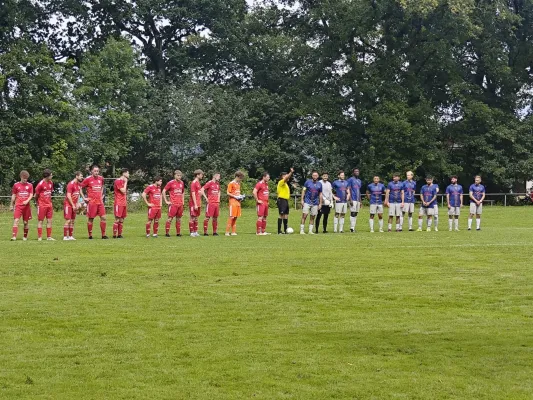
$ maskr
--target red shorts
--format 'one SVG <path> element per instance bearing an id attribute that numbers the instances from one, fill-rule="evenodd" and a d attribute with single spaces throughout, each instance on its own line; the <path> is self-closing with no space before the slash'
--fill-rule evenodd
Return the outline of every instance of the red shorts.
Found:
<path id="1" fill-rule="evenodd" d="M 211 204 L 207 204 L 206 211 L 206 217 L 218 218 L 219 217 L 220 205 L 217 203 L 213 203 Z"/>
<path id="2" fill-rule="evenodd" d="M 201 214 L 201 209 L 200 207 L 196 209 L 195 210 L 194 206 L 190 206 L 189 209 L 190 213 L 190 217 L 199 217 Z"/>
<path id="3" fill-rule="evenodd" d="M 148 219 L 152 220 L 155 219 L 160 219 L 162 214 L 161 212 L 161 208 L 155 208 L 153 207 L 148 209 Z"/>
<path id="4" fill-rule="evenodd" d="M 18 219 L 22 218 L 24 222 L 25 221 L 28 221 L 32 219 L 32 213 L 30 204 L 26 204 L 28 205 L 16 205 L 14 211 L 14 219 Z"/>
<path id="5" fill-rule="evenodd" d="M 87 207 L 87 216 L 89 219 L 93 219 L 97 216 L 101 217 L 106 215 L 106 213 L 105 208 L 103 204 L 88 204 Z"/>
<path id="6" fill-rule="evenodd" d="M 127 206 L 114 205 L 114 216 L 117 218 L 126 218 L 127 216 Z"/>
<path id="7" fill-rule="evenodd" d="M 46 207 L 40 206 L 37 207 L 38 221 L 42 221 L 46 218 L 47 219 L 51 219 L 53 215 L 53 207 L 49 206 L 44 206 Z"/>
<path id="8" fill-rule="evenodd" d="M 184 206 L 182 205 L 170 205 L 168 208 L 168 218 L 172 218 L 177 217 L 175 218 L 180 218 L 183 216 Z"/>
<path id="9" fill-rule="evenodd" d="M 64 209 L 63 207 L 64 215 L 64 219 L 67 220 L 73 220 L 75 219 L 78 211 L 69 204 L 64 204 Z"/>
<path id="10" fill-rule="evenodd" d="M 258 217 L 267 217 L 268 215 L 269 208 L 267 203 L 266 202 L 262 204 L 257 204 L 256 210 L 257 208 L 257 213 Z"/>

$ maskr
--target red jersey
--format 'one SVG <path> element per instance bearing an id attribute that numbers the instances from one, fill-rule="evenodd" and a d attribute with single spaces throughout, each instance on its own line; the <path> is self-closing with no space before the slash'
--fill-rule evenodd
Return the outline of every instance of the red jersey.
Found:
<path id="1" fill-rule="evenodd" d="M 203 188 L 208 198 L 208 203 L 211 204 L 216 204 L 220 203 L 220 197 L 219 199 L 220 191 L 220 183 L 211 180 L 205 184 Z"/>
<path id="2" fill-rule="evenodd" d="M 161 188 L 153 184 L 150 184 L 144 191 L 145 195 L 146 193 L 148 197 L 148 202 L 152 204 L 154 209 L 155 208 L 161 208 Z"/>
<path id="3" fill-rule="evenodd" d="M 114 182 L 114 205 L 117 206 L 126 207 L 127 205 L 127 194 L 122 192 L 121 190 L 126 184 L 126 182 L 122 179 L 116 179 Z"/>
<path id="4" fill-rule="evenodd" d="M 67 194 L 71 193 L 72 202 L 76 205 L 79 199 L 80 195 L 80 183 L 75 179 L 68 183 L 66 191 Z M 65 196 L 64 205 L 67 206 L 71 206 L 70 202 L 68 200 L 67 196 Z"/>
<path id="5" fill-rule="evenodd" d="M 201 188 L 201 184 L 199 181 L 193 180 L 190 187 L 190 197 L 189 206 L 192 207 L 194 206 L 193 196 L 196 197 L 197 202 L 197 206 L 200 207 L 201 205 L 201 196 L 200 192 Z"/>
<path id="6" fill-rule="evenodd" d="M 37 186 L 36 185 L 35 194 L 37 198 L 37 203 L 39 207 L 52 207 L 52 199 L 53 185 L 52 181 L 41 180 Z"/>
<path id="7" fill-rule="evenodd" d="M 178 181 L 174 179 L 168 182 L 164 188 L 165 191 L 169 193 L 171 205 L 182 206 L 184 202 L 183 200 L 184 188 L 184 181 Z"/>
<path id="8" fill-rule="evenodd" d="M 264 202 L 268 202 L 269 198 L 269 190 L 268 183 L 267 183 L 262 180 L 256 184 L 255 188 L 257 192 L 257 196 L 258 200 L 260 200 Z"/>
<path id="9" fill-rule="evenodd" d="M 92 205 L 99 205 L 103 204 L 103 197 L 104 181 L 103 177 L 99 176 L 96 177 L 90 176 L 85 178 L 81 184 L 81 188 L 87 188 L 88 203 Z"/>
<path id="10" fill-rule="evenodd" d="M 22 182 L 19 182 L 15 183 L 12 189 L 12 194 L 16 196 L 15 204 L 18 206 L 23 204 L 24 201 L 28 200 L 33 193 L 33 187 L 31 183 L 27 182 L 23 183 Z"/>

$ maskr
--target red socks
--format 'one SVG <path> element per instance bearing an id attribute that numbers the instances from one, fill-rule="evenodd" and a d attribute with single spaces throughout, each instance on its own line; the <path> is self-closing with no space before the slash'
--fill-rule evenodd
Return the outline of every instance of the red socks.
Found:
<path id="1" fill-rule="evenodd" d="M 14 226 L 12 228 L 12 235 L 13 237 L 17 237 L 18 233 L 18 227 Z"/>
<path id="2" fill-rule="evenodd" d="M 208 231 L 209 221 L 208 219 L 204 219 L 203 224 L 204 234 L 207 234 Z"/>
<path id="3" fill-rule="evenodd" d="M 257 234 L 261 233 L 263 222 L 262 224 L 262 220 L 258 220 L 256 223 L 256 232 Z"/>
<path id="4" fill-rule="evenodd" d="M 213 219 L 212 223 L 213 233 L 217 233 L 218 226 L 218 222 L 217 219 Z"/>
<path id="5" fill-rule="evenodd" d="M 100 223 L 100 227 L 102 236 L 105 236 L 106 234 L 106 222 L 101 221 Z"/>
<path id="6" fill-rule="evenodd" d="M 151 227 L 151 222 L 147 222 L 146 225 L 146 235 L 150 235 Z"/>
<path id="7" fill-rule="evenodd" d="M 170 231 L 171 223 L 168 221 L 166 221 L 165 226 L 165 233 L 168 235 Z"/>
<path id="8" fill-rule="evenodd" d="M 38 238 L 42 238 L 42 234 L 43 230 L 42 228 L 37 228 L 38 234 Z"/>
<path id="9" fill-rule="evenodd" d="M 70 230 L 69 225 L 64 225 L 63 229 L 64 233 L 64 237 L 68 237 L 70 236 L 69 233 Z"/>
<path id="10" fill-rule="evenodd" d="M 266 219 L 263 219 L 262 227 L 262 231 L 265 232 L 266 232 L 266 229 L 267 223 Z"/>
<path id="11" fill-rule="evenodd" d="M 47 234 L 47 238 L 50 238 L 52 235 L 52 228 L 48 228 L 47 226 L 46 230 Z"/>
<path id="12" fill-rule="evenodd" d="M 118 236 L 118 223 L 114 222 L 116 223 L 113 223 L 113 235 L 114 237 Z"/>
<path id="13" fill-rule="evenodd" d="M 181 220 L 179 219 L 177 219 L 175 224 L 176 228 L 176 231 L 179 236 L 181 233 Z"/>
<path id="14" fill-rule="evenodd" d="M 23 230 L 24 234 L 24 238 L 27 238 L 28 237 L 28 233 L 29 229 L 28 228 L 24 228 Z M 17 230 L 18 233 L 18 227 L 16 228 Z"/>
<path id="15" fill-rule="evenodd" d="M 87 224 L 88 230 L 88 234 L 91 238 L 92 237 L 93 225 L 93 223 L 89 222 Z"/>
<path id="16" fill-rule="evenodd" d="M 159 222 L 154 222 L 153 227 L 153 231 L 156 236 L 158 234 Z"/>

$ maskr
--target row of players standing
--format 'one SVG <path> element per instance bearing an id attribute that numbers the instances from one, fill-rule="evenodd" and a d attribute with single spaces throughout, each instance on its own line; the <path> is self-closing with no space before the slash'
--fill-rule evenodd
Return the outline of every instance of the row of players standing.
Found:
<path id="1" fill-rule="evenodd" d="M 311 179 L 305 182 L 302 193 L 301 202 L 303 212 L 300 228 L 300 234 L 305 234 L 305 223 L 309 215 L 309 234 L 318 233 L 321 218 L 323 218 L 323 232 L 327 234 L 327 226 L 330 209 L 334 208 L 334 233 L 344 232 L 344 220 L 349 208 L 350 216 L 350 232 L 356 232 L 357 218 L 362 206 L 362 186 L 359 169 L 353 169 L 353 176 L 346 180 L 344 171 L 339 171 L 338 178 L 331 184 L 327 173 L 323 173 L 320 181 L 318 171 L 313 171 Z M 403 229 L 404 217 L 408 217 L 408 231 L 413 231 L 413 215 L 415 211 L 416 193 L 416 185 L 413 172 L 407 171 L 406 180 L 402 181 L 399 173 L 393 174 L 393 180 L 386 186 L 381 182 L 379 176 L 373 176 L 373 182 L 367 186 L 366 195 L 370 204 L 370 216 L 369 221 L 370 231 L 374 233 L 374 217 L 378 216 L 379 231 L 383 232 L 383 216 L 384 206 L 389 207 L 388 218 L 388 231 L 391 233 L 394 219 L 396 231 L 400 233 Z M 418 220 L 418 231 L 422 231 L 424 217 L 427 218 L 427 231 L 431 231 L 432 225 L 438 232 L 438 207 L 437 196 L 439 192 L 439 186 L 433 182 L 433 177 L 427 176 L 425 185 L 419 191 L 420 205 Z M 449 230 L 459 231 L 459 217 L 463 203 L 463 187 L 459 185 L 457 176 L 452 176 L 445 192 L 449 219 Z M 481 218 L 483 202 L 485 198 L 485 187 L 481 183 L 481 176 L 476 176 L 473 183 L 468 189 L 470 205 L 467 229 L 472 230 L 472 219 L 476 216 L 476 229 L 481 230 Z"/>

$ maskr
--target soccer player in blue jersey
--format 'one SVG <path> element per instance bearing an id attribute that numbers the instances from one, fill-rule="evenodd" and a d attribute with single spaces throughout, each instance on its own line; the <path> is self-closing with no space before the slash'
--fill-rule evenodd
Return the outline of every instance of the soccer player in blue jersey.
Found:
<path id="1" fill-rule="evenodd" d="M 368 198 L 370 202 L 370 217 L 369 222 L 370 228 L 370 232 L 374 233 L 374 218 L 375 214 L 378 214 L 379 222 L 379 231 L 383 233 L 383 201 L 382 197 L 386 190 L 385 186 L 380 181 L 379 176 L 374 176 L 373 183 L 369 184 L 366 193 Z"/>
<path id="2" fill-rule="evenodd" d="M 317 171 L 312 171 L 312 178 L 306 181 L 302 190 L 301 200 L 302 210 L 302 217 L 300 229 L 300 234 L 305 234 L 305 223 L 308 215 L 310 214 L 309 229 L 309 233 L 314 235 L 313 228 L 316 215 L 317 216 L 319 208 L 321 208 L 323 200 L 322 197 L 322 186 L 318 179 L 319 175 Z"/>
<path id="3" fill-rule="evenodd" d="M 334 193 L 335 206 L 334 227 L 334 233 L 338 232 L 343 233 L 344 231 L 344 225 L 345 215 L 347 211 L 347 204 L 350 199 L 350 193 L 348 189 L 348 184 L 345 179 L 345 175 L 344 171 L 339 171 L 338 178 L 332 185 L 332 189 Z"/>
<path id="4" fill-rule="evenodd" d="M 449 231 L 452 231 L 453 227 L 453 223 L 455 220 L 455 231 L 459 231 L 459 220 L 460 210 L 463 206 L 463 189 L 461 185 L 458 185 L 458 180 L 457 176 L 451 176 L 451 183 L 446 189 L 446 196 L 448 209 L 449 223 Z"/>
<path id="5" fill-rule="evenodd" d="M 403 229 L 403 225 L 405 214 L 408 214 L 408 227 L 409 231 L 413 231 L 413 215 L 415 207 L 415 201 L 416 183 L 413 179 L 414 175 L 412 171 L 406 172 L 407 180 L 403 182 L 404 194 L 404 206 L 402 211 L 402 215 L 400 219 L 400 231 L 404 230 Z"/>
<path id="6" fill-rule="evenodd" d="M 350 202 L 349 200 L 350 208 L 350 231 L 355 232 L 357 220 L 357 216 L 359 212 L 362 205 L 361 200 L 361 191 L 362 183 L 359 177 L 359 169 L 355 168 L 353 171 L 353 176 L 348 179 L 348 184 L 350 195 Z"/>
<path id="7" fill-rule="evenodd" d="M 435 231 L 438 231 L 439 221 L 439 212 L 438 197 L 437 195 L 437 198 L 434 205 L 433 225 Z M 435 187 L 438 196 L 438 193 L 439 193 L 440 189 L 438 185 L 439 184 L 433 183 L 434 189 Z"/>
<path id="8" fill-rule="evenodd" d="M 389 207 L 388 232 L 392 232 L 392 221 L 395 216 L 396 219 L 396 232 L 400 232 L 400 218 L 402 214 L 402 210 L 404 205 L 404 189 L 403 184 L 400 180 L 400 174 L 396 172 L 393 176 L 393 181 L 389 182 L 386 190 L 385 199 L 385 205 Z"/>
<path id="9" fill-rule="evenodd" d="M 476 218 L 476 230 L 480 231 L 482 207 L 486 194 L 485 186 L 481 184 L 481 176 L 477 175 L 475 178 L 475 183 L 471 185 L 469 189 L 470 205 L 470 212 L 468 222 L 468 230 L 471 230 L 472 223 L 472 219 L 475 214 Z"/>
<path id="10" fill-rule="evenodd" d="M 436 202 L 437 196 L 437 190 L 433 183 L 433 178 L 429 176 L 426 179 L 426 184 L 421 189 L 420 193 L 420 197 L 422 204 L 420 208 L 418 223 L 418 231 L 422 231 L 423 220 L 423 216 L 427 216 L 427 232 L 431 231 L 431 227 L 435 210 L 434 206 Z"/>

